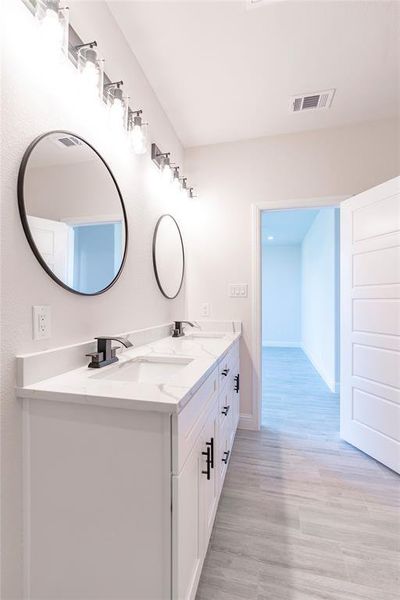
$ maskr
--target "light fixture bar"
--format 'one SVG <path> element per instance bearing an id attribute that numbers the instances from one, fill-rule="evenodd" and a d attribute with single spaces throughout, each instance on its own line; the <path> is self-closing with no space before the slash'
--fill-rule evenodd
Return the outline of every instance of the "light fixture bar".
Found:
<path id="1" fill-rule="evenodd" d="M 163 153 L 158 147 L 155 143 L 152 143 L 151 148 L 151 157 L 152 161 L 156 164 L 159 169 L 161 169 L 164 165 L 167 160 L 169 164 L 169 160 L 170 152 Z"/>

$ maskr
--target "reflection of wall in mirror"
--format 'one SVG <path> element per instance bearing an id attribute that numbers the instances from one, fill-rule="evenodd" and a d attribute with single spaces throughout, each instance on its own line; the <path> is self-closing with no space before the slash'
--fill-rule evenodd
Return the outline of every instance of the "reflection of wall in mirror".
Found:
<path id="1" fill-rule="evenodd" d="M 117 274 L 121 265 L 123 248 L 122 243 L 122 225 L 120 221 L 113 223 L 101 223 L 93 225 L 74 226 L 73 271 L 73 288 L 81 292 L 88 294 L 97 292 L 107 287 Z"/>
<path id="2" fill-rule="evenodd" d="M 56 276 L 70 287 L 83 293 L 94 293 L 108 286 L 120 269 L 125 243 L 125 232 L 121 203 L 112 178 L 100 160 L 68 164 L 41 166 L 26 169 L 25 203 L 32 235 L 38 248 L 46 263 Z M 57 259 L 53 255 L 56 251 Z"/>
<path id="3" fill-rule="evenodd" d="M 94 220 L 115 220 L 117 215 L 123 221 L 121 204 L 115 185 L 107 169 L 101 161 L 97 160 L 60 165 L 51 165 L 43 167 L 27 168 L 24 185 L 26 210 L 28 214 L 35 216 L 58 221 L 64 221 L 94 217 Z"/>

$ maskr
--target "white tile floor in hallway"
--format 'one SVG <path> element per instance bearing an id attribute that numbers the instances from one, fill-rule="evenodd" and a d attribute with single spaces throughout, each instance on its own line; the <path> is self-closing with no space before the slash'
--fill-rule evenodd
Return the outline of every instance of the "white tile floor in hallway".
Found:
<path id="1" fill-rule="evenodd" d="M 400 559 L 400 477 L 339 439 L 339 397 L 330 392 L 300 349 L 267 348 L 263 350 L 264 390 L 263 430 L 259 432 L 238 431 L 196 600 L 398 600 L 400 589 L 399 579 Z"/>

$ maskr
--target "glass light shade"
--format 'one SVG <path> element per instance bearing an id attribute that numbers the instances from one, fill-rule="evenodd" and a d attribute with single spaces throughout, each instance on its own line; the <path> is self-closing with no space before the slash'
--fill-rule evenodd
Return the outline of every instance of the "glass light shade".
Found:
<path id="1" fill-rule="evenodd" d="M 147 149 L 148 137 L 148 124 L 141 122 L 135 124 L 136 118 L 129 124 L 129 138 L 131 146 L 135 154 L 142 154 L 146 153 Z M 141 120 L 139 116 L 140 122 Z"/>
<path id="2" fill-rule="evenodd" d="M 181 189 L 181 182 L 179 178 L 179 173 L 178 171 L 174 171 L 173 176 L 172 186 L 175 193 L 178 194 L 180 193 Z"/>
<path id="3" fill-rule="evenodd" d="M 49 53 L 53 53 L 61 50 L 64 54 L 68 56 L 68 44 L 69 12 L 67 8 L 60 9 L 59 0 L 37 0 L 35 15 L 40 25 L 42 39 L 48 49 Z"/>
<path id="4" fill-rule="evenodd" d="M 95 49 L 89 46 L 85 46 L 78 50 L 78 70 L 81 76 L 81 79 L 87 92 L 95 97 L 102 97 L 103 91 L 103 61 L 98 59 L 97 53 Z"/>
<path id="5" fill-rule="evenodd" d="M 117 86 L 111 86 L 107 91 L 106 95 L 109 112 L 110 122 L 114 125 L 126 129 L 127 125 L 127 107 L 128 109 L 127 99 L 123 96 L 123 92 L 121 88 Z"/>
<path id="6" fill-rule="evenodd" d="M 186 200 L 190 197 L 189 193 L 189 189 L 187 186 L 187 182 L 185 177 L 182 181 L 181 186 L 181 193 L 182 199 Z"/>
<path id="7" fill-rule="evenodd" d="M 173 172 L 170 166 L 169 161 L 164 160 L 162 165 L 161 168 L 161 176 L 163 184 L 167 185 L 171 183 L 173 178 Z"/>

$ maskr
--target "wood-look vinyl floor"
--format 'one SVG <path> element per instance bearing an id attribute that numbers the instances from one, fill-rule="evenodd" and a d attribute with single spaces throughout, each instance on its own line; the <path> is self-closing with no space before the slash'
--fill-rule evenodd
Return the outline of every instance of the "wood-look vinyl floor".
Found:
<path id="1" fill-rule="evenodd" d="M 264 426 L 261 432 L 238 431 L 218 510 L 214 527 L 197 594 L 197 600 L 400 600 L 400 478 L 396 474 L 339 439 L 339 398 L 330 392 L 300 349 L 267 348 L 263 352 L 263 420 Z"/>

